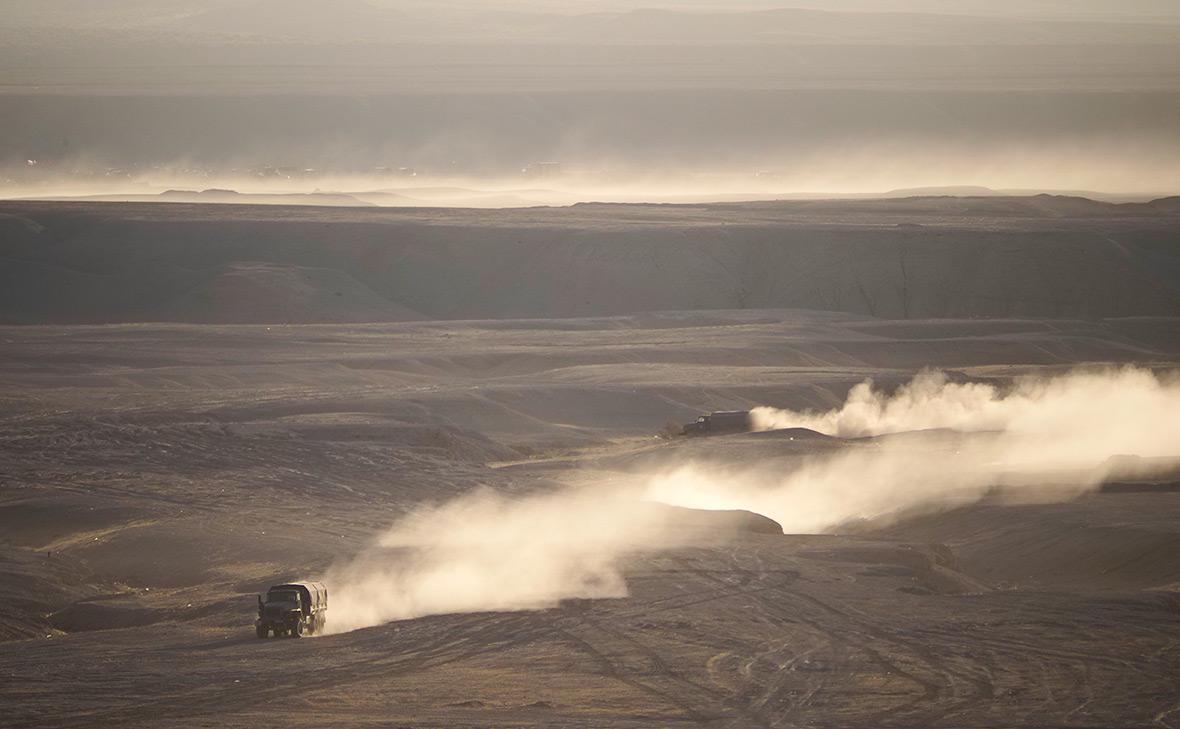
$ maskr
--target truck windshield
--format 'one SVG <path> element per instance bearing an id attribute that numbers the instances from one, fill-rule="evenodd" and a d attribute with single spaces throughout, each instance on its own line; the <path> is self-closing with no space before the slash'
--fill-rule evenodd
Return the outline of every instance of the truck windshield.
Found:
<path id="1" fill-rule="evenodd" d="M 294 592 L 270 592 L 267 596 L 267 602 L 286 602 L 295 603 L 299 602 L 298 593 Z"/>

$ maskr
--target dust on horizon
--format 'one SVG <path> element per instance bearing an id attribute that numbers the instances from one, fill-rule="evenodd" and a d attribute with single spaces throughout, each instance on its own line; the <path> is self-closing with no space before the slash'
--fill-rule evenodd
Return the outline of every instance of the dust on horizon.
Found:
<path id="1" fill-rule="evenodd" d="M 465 150 L 466 168 L 438 164 L 438 152 L 411 150 L 393 157 L 410 161 L 381 167 L 318 167 L 314 161 L 284 165 L 261 162 L 250 156 L 220 164 L 185 160 L 123 168 L 86 154 L 66 161 L 30 159 L 0 167 L 0 199 L 53 199 L 99 197 L 111 200 L 169 200 L 181 193 L 185 202 L 233 202 L 233 196 L 279 196 L 284 204 L 325 204 L 326 197 L 337 196 L 340 204 L 386 207 L 490 207 L 564 206 L 582 202 L 662 203 L 918 194 L 965 195 L 1059 193 L 1106 199 L 1151 199 L 1180 193 L 1180 143 L 1145 135 L 1063 136 L 1056 140 L 1005 141 L 994 138 L 973 143 L 890 135 L 808 140 L 800 150 L 770 139 L 742 143 L 750 148 L 723 155 L 699 154 L 678 144 L 646 158 L 605 138 L 563 142 L 518 152 L 514 165 L 477 146 Z M 341 159 L 374 157 L 359 144 L 340 152 Z M 722 142 L 701 140 L 698 150 Z M 490 139 L 483 141 L 489 150 L 497 145 Z"/>

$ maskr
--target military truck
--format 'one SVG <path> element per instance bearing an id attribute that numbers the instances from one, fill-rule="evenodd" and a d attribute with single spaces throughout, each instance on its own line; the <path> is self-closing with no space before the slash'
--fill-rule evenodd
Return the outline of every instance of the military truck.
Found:
<path id="1" fill-rule="evenodd" d="M 699 436 L 749 432 L 751 428 L 750 411 L 720 411 L 699 416 L 696 421 L 682 426 L 682 434 L 686 436 Z"/>
<path id="2" fill-rule="evenodd" d="M 269 588 L 265 596 L 258 595 L 258 617 L 256 621 L 256 633 L 258 638 L 265 638 L 272 633 L 276 637 L 300 637 L 305 634 L 312 635 L 322 632 L 325 626 L 328 601 L 328 593 L 323 584 L 316 582 L 277 585 Z"/>

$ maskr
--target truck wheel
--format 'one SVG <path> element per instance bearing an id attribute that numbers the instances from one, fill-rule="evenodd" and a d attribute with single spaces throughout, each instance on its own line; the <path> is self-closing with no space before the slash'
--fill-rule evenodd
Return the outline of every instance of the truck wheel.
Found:
<path id="1" fill-rule="evenodd" d="M 259 639 L 265 639 L 268 634 L 268 628 L 265 626 L 256 626 L 256 634 Z"/>
<path id="2" fill-rule="evenodd" d="M 296 638 L 300 638 L 303 632 L 303 627 L 302 623 L 296 623 L 293 627 L 291 631 L 291 637 Z"/>

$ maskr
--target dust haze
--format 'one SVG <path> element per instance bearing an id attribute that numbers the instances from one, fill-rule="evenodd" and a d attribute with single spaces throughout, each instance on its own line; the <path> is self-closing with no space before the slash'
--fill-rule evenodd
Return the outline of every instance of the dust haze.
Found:
<path id="1" fill-rule="evenodd" d="M 687 149 L 647 147 L 647 151 L 612 149 L 604 138 L 589 148 L 561 145 L 533 153 L 521 151 L 514 169 L 503 155 L 493 139 L 481 148 L 469 148 L 464 158 L 475 161 L 472 170 L 458 172 L 422 147 L 394 157 L 411 165 L 388 170 L 301 168 L 276 169 L 257 162 L 207 167 L 180 162 L 111 173 L 100 165 L 65 163 L 66 171 L 10 166 L 0 186 L 0 196 L 11 199 L 297 204 L 390 207 L 492 207 L 564 206 L 582 202 L 673 203 L 952 194 L 988 195 L 1058 193 L 1115 201 L 1156 199 L 1180 189 L 1180 150 L 1175 137 L 1145 135 L 1120 140 L 1109 135 L 1083 136 L 1049 143 L 982 141 L 853 138 L 799 142 L 799 148 L 778 149 L 774 141 L 737 159 L 701 159 L 694 165 L 678 167 L 671 159 L 693 156 Z M 339 158 L 362 158 L 365 153 L 348 151 Z M 740 135 L 745 130 L 733 129 L 718 133 Z"/>
<path id="2" fill-rule="evenodd" d="M 657 512 L 642 508 L 625 489 L 582 489 L 515 500 L 481 490 L 441 505 L 416 510 L 379 537 L 373 551 L 329 572 L 328 580 L 338 606 L 330 629 L 335 632 L 371 626 L 387 621 L 441 613 L 548 608 L 567 598 L 623 598 L 627 593 L 625 581 L 619 569 L 619 559 L 629 551 L 676 544 L 663 530 Z"/>
<path id="3" fill-rule="evenodd" d="M 1008 497 L 1047 500 L 1071 498 L 1112 478 L 1173 470 L 1180 464 L 1180 380 L 1176 373 L 1129 368 L 1021 378 L 1010 386 L 951 382 L 941 372 L 924 372 L 889 395 L 866 382 L 853 387 L 843 407 L 827 412 L 797 412 L 761 407 L 752 410 L 756 430 L 805 429 L 846 439 L 907 433 L 906 439 L 857 442 L 835 453 L 809 457 L 781 472 L 776 468 L 687 463 L 658 474 L 624 473 L 605 481 L 517 500 L 481 490 L 447 503 L 417 510 L 392 526 L 369 551 L 328 574 L 336 601 L 332 631 L 345 631 L 390 621 L 440 613 L 549 608 L 571 598 L 620 598 L 628 595 L 621 560 L 632 553 L 675 549 L 693 540 L 668 524 L 667 515 L 651 503 L 709 510 L 744 510 L 772 517 L 789 533 L 816 534 L 857 521 L 885 521 L 919 510 L 959 508 L 1003 485 L 1011 487 Z"/>

